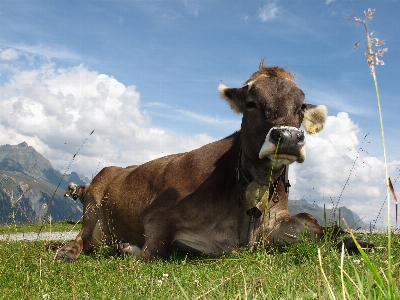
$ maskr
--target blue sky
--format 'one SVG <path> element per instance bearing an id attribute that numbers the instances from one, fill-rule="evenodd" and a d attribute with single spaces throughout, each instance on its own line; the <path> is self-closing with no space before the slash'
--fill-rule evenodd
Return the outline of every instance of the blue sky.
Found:
<path id="1" fill-rule="evenodd" d="M 302 165 L 294 165 L 290 175 L 293 185 L 290 198 L 330 204 L 340 199 L 340 204 L 352 208 L 368 222 L 374 220 L 386 196 L 382 163 L 382 146 L 374 85 L 365 58 L 365 39 L 362 25 L 343 19 L 357 17 L 364 19 L 364 10 L 375 7 L 376 13 L 368 26 L 375 36 L 386 41 L 385 66 L 376 66 L 382 102 L 390 176 L 394 182 L 400 174 L 400 137 L 397 124 L 399 109 L 400 42 L 399 1 L 392 0 L 376 1 L 269 1 L 33 1 L 3 0 L 0 7 L 0 102 L 0 143 L 16 144 L 25 141 L 51 160 L 53 165 L 62 171 L 66 169 L 73 155 L 94 128 L 96 132 L 88 139 L 71 168 L 90 177 L 102 166 L 139 164 L 162 155 L 189 150 L 226 136 L 239 129 L 241 117 L 232 112 L 227 104 L 219 98 L 217 88 L 220 83 L 237 88 L 256 70 L 261 59 L 265 58 L 266 64 L 283 66 L 296 74 L 298 86 L 305 92 L 307 103 L 327 105 L 330 118 L 325 131 L 314 137 L 307 137 L 307 161 Z M 354 51 L 354 44 L 360 40 L 360 47 Z M 386 213 L 381 213 L 379 222 L 384 221 Z M 348 177 L 349 186 L 344 186 Z"/>

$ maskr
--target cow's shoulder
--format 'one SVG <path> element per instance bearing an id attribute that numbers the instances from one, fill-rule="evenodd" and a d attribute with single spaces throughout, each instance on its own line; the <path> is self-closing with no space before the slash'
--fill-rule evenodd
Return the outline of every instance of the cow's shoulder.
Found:
<path id="1" fill-rule="evenodd" d="M 145 163 L 130 171 L 129 174 L 122 175 L 115 181 L 119 181 L 118 186 L 130 186 L 124 193 L 134 190 L 137 195 L 156 198 L 163 197 L 174 198 L 174 201 L 179 201 L 195 191 L 207 181 L 210 181 L 211 176 L 215 177 L 215 173 L 221 173 L 218 177 L 225 178 L 224 174 L 230 162 L 236 165 L 237 161 L 237 154 L 231 156 L 232 149 L 238 137 L 238 132 L 226 138 L 207 144 L 197 149 L 187 152 L 165 156 Z M 228 172 L 234 173 L 234 169 Z"/>
<path id="2" fill-rule="evenodd" d="M 153 178 L 160 176 L 162 177 L 174 175 L 174 177 L 183 177 L 187 178 L 188 174 L 192 174 L 190 178 L 194 175 L 206 172 L 206 173 L 211 172 L 218 166 L 218 163 L 224 155 L 230 151 L 238 138 L 239 133 L 237 132 L 223 139 L 206 144 L 201 147 L 188 152 L 169 155 L 159 158 L 153 160 L 143 164 L 132 170 L 130 176 L 148 176 Z"/>
<path id="3" fill-rule="evenodd" d="M 223 139 L 209 143 L 199 148 L 186 153 L 175 163 L 177 168 L 187 170 L 193 168 L 193 166 L 197 167 L 200 169 L 212 169 L 216 168 L 221 160 L 236 160 L 236 158 L 231 157 L 231 154 L 236 155 L 238 151 L 235 146 L 235 144 L 239 145 L 238 141 L 241 133 L 237 132 Z"/>

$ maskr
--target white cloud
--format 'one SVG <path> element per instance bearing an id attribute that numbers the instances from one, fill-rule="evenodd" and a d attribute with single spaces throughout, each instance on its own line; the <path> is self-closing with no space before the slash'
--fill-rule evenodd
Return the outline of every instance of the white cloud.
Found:
<path id="1" fill-rule="evenodd" d="M 140 109 L 140 95 L 134 86 L 125 86 L 110 76 L 93 71 L 81 65 L 66 69 L 58 69 L 52 64 L 46 64 L 39 69 L 28 71 L 17 71 L 0 89 L 2 111 L 0 113 L 0 144 L 17 144 L 25 141 L 36 149 L 52 162 L 53 166 L 61 171 L 65 170 L 73 156 L 85 140 L 89 138 L 75 160 L 72 169 L 89 175 L 96 173 L 96 169 L 109 165 L 125 166 L 140 163 L 171 153 L 187 151 L 212 141 L 211 137 L 205 134 L 183 137 L 174 135 L 151 125 L 151 119 Z M 94 128 L 95 132 L 88 138 Z"/>
<path id="2" fill-rule="evenodd" d="M 18 58 L 19 57 L 19 53 L 15 50 L 11 48 L 6 48 L 8 49 L 0 49 L 0 59 L 3 60 L 13 60 Z"/>
<path id="3" fill-rule="evenodd" d="M 326 0 L 326 5 L 328 5 L 336 0 Z"/>
<path id="4" fill-rule="evenodd" d="M 74 61 L 81 61 L 82 59 L 81 55 L 74 52 L 67 48 L 63 46 L 54 46 L 50 47 L 39 43 L 35 45 L 19 44 L 12 44 L 8 45 L 10 49 L 17 52 L 31 60 L 40 57 L 40 59 L 46 58 L 49 62 L 53 58 Z M 84 59 L 87 61 L 90 59 Z"/>
<path id="5" fill-rule="evenodd" d="M 261 8 L 260 7 L 259 13 L 258 15 L 262 22 L 270 21 L 271 20 L 275 19 L 277 14 L 279 10 L 275 3 L 271 2 L 269 3 Z"/>
<path id="6" fill-rule="evenodd" d="M 364 222 L 373 222 L 378 215 L 378 211 L 384 202 L 386 196 L 385 173 L 383 161 L 378 158 L 369 156 L 367 151 L 368 145 L 368 137 L 360 141 L 358 136 L 359 130 L 358 125 L 353 122 L 347 113 L 342 112 L 335 116 L 329 116 L 324 129 L 318 135 L 307 135 L 307 158 L 305 163 L 292 165 L 289 177 L 292 187 L 290 193 L 290 199 L 304 199 L 308 201 L 331 206 L 332 202 L 336 205 L 339 199 L 339 206 L 345 206 L 353 210 L 361 217 L 365 217 Z M 396 176 L 400 162 L 393 161 L 389 163 L 389 175 Z M 383 211 L 379 217 L 383 218 L 376 224 L 380 226 L 385 225 L 387 212 Z"/>

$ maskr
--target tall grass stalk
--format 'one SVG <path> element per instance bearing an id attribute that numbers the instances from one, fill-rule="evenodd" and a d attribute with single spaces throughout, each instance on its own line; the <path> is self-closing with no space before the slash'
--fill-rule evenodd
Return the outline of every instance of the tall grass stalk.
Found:
<path id="1" fill-rule="evenodd" d="M 261 244 L 264 249 L 266 245 L 267 238 L 265 235 L 266 229 L 265 225 L 266 223 L 267 213 L 270 219 L 269 209 L 269 205 L 270 201 L 268 201 L 274 197 L 274 191 L 272 195 L 269 195 L 270 187 L 271 189 L 271 184 L 273 184 L 273 173 L 275 166 L 276 159 L 275 159 L 279 149 L 280 141 L 282 137 L 281 135 L 280 135 L 277 143 L 274 155 L 274 160 L 272 161 L 272 165 L 270 173 L 270 176 L 265 194 L 261 197 L 261 200 L 263 200 L 266 193 L 267 197 L 267 202 L 264 209 L 263 216 L 262 225 L 261 240 L 262 238 Z"/>
<path id="2" fill-rule="evenodd" d="M 322 262 L 322 258 L 320 249 L 318 247 L 318 256 L 320 268 L 321 272 L 328 287 L 329 291 L 330 298 L 336 300 L 336 298 L 332 288 L 326 275 L 323 268 Z"/>
<path id="3" fill-rule="evenodd" d="M 49 210 L 51 202 L 54 198 L 65 176 L 70 168 L 76 157 L 89 138 L 94 132 L 95 130 L 93 129 L 91 133 L 87 137 L 81 145 L 77 152 L 74 154 L 68 165 L 66 169 L 62 175 L 56 188 L 53 194 L 47 203 L 45 212 L 43 216 L 41 224 L 43 224 L 42 225 L 38 232 L 38 237 L 44 225 L 46 219 L 49 214 Z"/>
<path id="4" fill-rule="evenodd" d="M 386 299 L 396 299 L 394 293 L 393 280 L 389 281 L 384 275 L 384 273 L 381 268 L 381 272 L 385 278 L 387 283 L 387 288 L 384 283 L 384 282 L 377 269 L 373 264 L 366 253 L 365 252 L 361 247 L 357 241 L 354 235 L 354 234 L 349 227 L 346 221 L 344 219 L 344 222 L 353 239 L 355 242 L 356 246 L 367 265 L 369 269 L 373 274 L 375 281 Z M 389 252 L 388 250 L 388 254 L 389 256 Z"/>
<path id="5" fill-rule="evenodd" d="M 388 207 L 387 211 L 388 223 L 387 230 L 388 228 L 388 258 L 389 262 L 388 267 L 388 276 L 391 277 L 391 215 L 390 204 L 391 206 L 390 197 L 390 191 L 389 176 L 388 171 L 386 149 L 385 138 L 383 120 L 380 96 L 376 74 L 375 67 L 373 60 L 370 65 L 371 69 L 371 73 L 373 77 L 375 88 L 376 93 L 380 124 L 382 141 L 385 170 L 386 187 L 388 203 L 387 207 Z M 366 31 L 367 41 L 367 53 L 372 56 L 372 41 L 366 25 L 364 21 L 364 27 Z"/>
<path id="6" fill-rule="evenodd" d="M 174 280 L 178 286 L 183 295 L 183 297 L 187 300 L 189 300 L 190 299 L 187 294 L 185 290 L 179 282 L 176 276 L 175 275 L 173 276 Z"/>
<path id="7" fill-rule="evenodd" d="M 343 268 L 341 271 L 342 274 L 346 275 L 346 276 L 356 289 L 360 298 L 362 297 L 363 299 L 367 299 L 364 294 L 362 290 L 359 287 L 359 286 L 351 277 Z M 361 282 L 361 281 L 358 275 L 358 281 Z M 344 284 L 344 282 L 341 283 Z"/>
<path id="8" fill-rule="evenodd" d="M 346 288 L 344 280 L 344 267 L 343 269 L 344 263 L 344 253 L 345 255 L 344 247 L 344 243 L 342 243 L 341 256 L 340 265 L 341 273 L 341 277 L 342 289 L 343 299 L 346 300 Z"/>
<path id="9" fill-rule="evenodd" d="M 363 24 L 365 32 L 367 49 L 365 54 L 366 56 L 367 63 L 371 71 L 374 83 L 377 101 L 380 125 L 384 159 L 385 173 L 386 187 L 388 203 L 387 215 L 388 221 L 387 227 L 388 241 L 388 281 L 393 283 L 392 276 L 392 263 L 391 246 L 392 240 L 391 233 L 390 198 L 390 187 L 388 170 L 387 161 L 385 137 L 381 104 L 379 89 L 375 66 L 375 62 L 380 65 L 384 65 L 384 62 L 380 59 L 387 50 L 387 48 L 379 49 L 375 52 L 373 50 L 373 46 L 378 47 L 384 44 L 384 41 L 377 38 L 373 36 L 373 32 L 370 33 L 367 26 L 367 22 L 372 20 L 375 9 L 370 9 L 370 8 L 366 11 L 364 11 L 365 19 L 363 20 L 359 18 L 349 19 L 351 21 Z M 355 43 L 355 48 L 357 48 L 359 43 Z M 368 257 L 366 256 L 363 255 L 364 259 Z"/>

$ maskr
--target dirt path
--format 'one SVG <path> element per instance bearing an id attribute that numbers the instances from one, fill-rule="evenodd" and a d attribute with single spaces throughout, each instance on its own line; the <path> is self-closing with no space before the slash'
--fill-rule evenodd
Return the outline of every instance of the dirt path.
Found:
<path id="1" fill-rule="evenodd" d="M 0 241 L 8 240 L 11 241 L 17 241 L 22 240 L 33 241 L 38 240 L 55 241 L 60 240 L 65 241 L 74 240 L 77 235 L 79 231 L 69 231 L 67 232 L 43 232 L 39 234 L 34 232 L 14 234 L 0 234 Z M 373 230 L 373 233 L 387 234 L 387 229 L 379 229 L 377 230 Z M 355 232 L 356 234 L 369 233 L 369 230 L 360 230 Z M 400 229 L 395 229 L 391 232 L 394 234 L 400 234 Z"/>
<path id="2" fill-rule="evenodd" d="M 38 240 L 58 240 L 67 241 L 75 239 L 78 233 L 78 231 L 70 231 L 66 232 L 43 232 L 39 234 L 34 232 L 23 233 L 13 234 L 1 234 L 0 236 L 0 240 L 18 241 L 21 240 L 33 241 Z"/>

